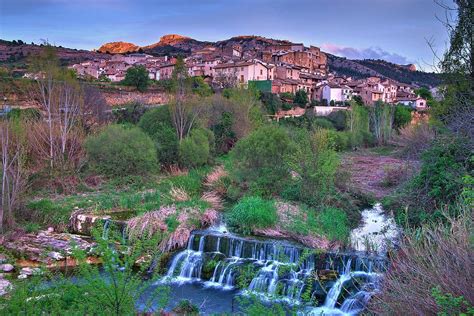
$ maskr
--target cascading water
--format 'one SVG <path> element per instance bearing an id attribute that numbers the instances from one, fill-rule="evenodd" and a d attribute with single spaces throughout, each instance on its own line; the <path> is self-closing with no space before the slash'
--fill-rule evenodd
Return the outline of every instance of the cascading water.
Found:
<path id="1" fill-rule="evenodd" d="M 251 293 L 256 294 L 264 299 L 282 301 L 293 304 L 317 305 L 316 299 L 324 304 L 319 307 L 313 307 L 309 312 L 315 314 L 319 311 L 343 314 L 352 314 L 363 309 L 372 292 L 376 273 L 385 270 L 385 259 L 380 257 L 358 256 L 354 254 L 332 253 L 318 253 L 287 242 L 271 240 L 264 241 L 244 238 L 212 230 L 194 232 L 190 238 L 186 249 L 174 256 L 163 282 L 179 283 L 200 282 L 206 287 L 219 288 L 225 290 L 240 288 L 242 294 Z M 323 272 L 334 276 L 326 280 L 318 276 Z M 243 285 L 241 279 L 248 279 Z M 246 271 L 251 273 L 242 277 Z M 361 286 L 356 288 L 355 283 Z"/>

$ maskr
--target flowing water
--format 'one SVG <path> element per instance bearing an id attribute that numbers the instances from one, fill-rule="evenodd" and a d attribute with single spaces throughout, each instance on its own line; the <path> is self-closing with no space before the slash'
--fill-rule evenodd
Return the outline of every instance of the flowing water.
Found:
<path id="1" fill-rule="evenodd" d="M 337 311 L 344 314 L 354 314 L 363 309 L 374 289 L 379 275 L 385 268 L 385 258 L 377 256 L 364 256 L 353 253 L 323 253 L 306 249 L 298 245 L 283 241 L 250 239 L 222 233 L 216 230 L 196 231 L 191 235 L 186 249 L 174 256 L 166 276 L 161 282 L 171 283 L 176 289 L 181 286 L 188 287 L 192 284 L 201 286 L 206 289 L 237 292 L 241 295 L 254 294 L 267 301 L 276 301 L 295 306 L 301 306 L 308 313 L 326 312 Z M 313 306 L 310 310 L 307 306 Z"/>

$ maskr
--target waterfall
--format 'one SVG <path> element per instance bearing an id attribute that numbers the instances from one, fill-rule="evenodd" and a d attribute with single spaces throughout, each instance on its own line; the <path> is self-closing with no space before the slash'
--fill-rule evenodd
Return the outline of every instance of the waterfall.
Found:
<path id="1" fill-rule="evenodd" d="M 269 240 L 264 241 L 240 237 L 226 233 L 221 233 L 215 230 L 195 231 L 190 238 L 186 249 L 178 253 L 173 257 L 164 281 L 180 284 L 184 282 L 201 282 L 204 286 L 218 288 L 224 290 L 234 289 L 243 284 L 238 284 L 237 280 L 241 280 L 242 273 L 251 273 L 243 278 L 248 281 L 240 294 L 252 293 L 269 300 L 280 300 L 292 304 L 298 304 L 315 302 L 313 298 L 319 300 L 325 289 L 321 289 L 321 282 L 328 285 L 332 284 L 327 291 L 327 295 L 322 297 L 324 304 L 320 307 L 313 307 L 309 314 L 319 312 L 342 314 L 346 313 L 350 314 L 354 311 L 363 309 L 374 290 L 370 287 L 350 290 L 340 309 L 335 308 L 345 285 L 350 286 L 349 280 L 356 278 L 371 283 L 376 271 L 383 271 L 385 264 L 385 259 L 378 257 L 363 257 L 353 254 L 312 252 L 298 245 L 283 241 Z M 321 281 L 317 279 L 318 271 L 325 271 L 331 275 L 327 281 Z"/>
<path id="2" fill-rule="evenodd" d="M 102 235 L 102 239 L 107 240 L 108 238 L 109 231 L 111 220 L 109 219 L 104 219 L 104 222 Z"/>

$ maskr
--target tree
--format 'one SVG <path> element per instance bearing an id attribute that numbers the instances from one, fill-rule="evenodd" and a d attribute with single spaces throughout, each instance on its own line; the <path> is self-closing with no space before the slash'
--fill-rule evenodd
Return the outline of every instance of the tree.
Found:
<path id="1" fill-rule="evenodd" d="M 0 232 L 4 233 L 4 226 L 11 228 L 14 223 L 14 213 L 19 206 L 20 196 L 25 188 L 26 182 L 24 163 L 24 156 L 25 150 L 19 135 L 19 128 L 25 128 L 18 126 L 14 126 L 14 122 L 4 121 L 0 123 L 0 140 L 2 180 L 0 211 Z"/>
<path id="2" fill-rule="evenodd" d="M 190 135 L 183 139 L 179 146 L 179 158 L 182 165 L 189 168 L 202 166 L 206 164 L 210 157 L 210 146 L 208 137 L 206 131 L 199 129 L 194 129 L 190 134 Z"/>
<path id="3" fill-rule="evenodd" d="M 139 127 L 147 134 L 148 134 L 155 143 L 156 147 L 158 161 L 165 165 L 170 165 L 177 162 L 178 158 L 178 141 L 175 130 L 172 124 L 170 111 L 169 107 L 165 105 L 148 111 L 143 115 L 138 124 Z"/>
<path id="4" fill-rule="evenodd" d="M 149 85 L 149 80 L 148 73 L 144 65 L 138 65 L 140 66 L 136 66 L 128 68 L 126 74 L 124 81 L 123 79 L 123 84 L 126 85 L 136 87 L 138 91 L 142 92 L 146 91 Z"/>
<path id="5" fill-rule="evenodd" d="M 260 99 L 265 107 L 268 113 L 273 115 L 278 112 L 281 108 L 282 104 L 281 100 L 277 95 L 270 92 L 262 92 L 260 95 Z"/>
<path id="6" fill-rule="evenodd" d="M 248 187 L 256 193 L 267 195 L 279 192 L 283 186 L 283 182 L 289 177 L 289 171 L 284 162 L 284 158 L 290 152 L 291 144 L 289 137 L 283 129 L 273 126 L 264 126 L 254 131 L 247 137 L 239 141 L 234 148 L 232 152 L 232 160 L 234 164 L 233 177 L 244 187 Z"/>
<path id="7" fill-rule="evenodd" d="M 385 144 L 390 138 L 392 133 L 393 122 L 394 112 L 395 107 L 391 105 L 384 103 L 380 101 L 376 101 L 370 109 L 369 114 L 370 115 L 371 129 L 379 145 Z"/>
<path id="8" fill-rule="evenodd" d="M 394 117 L 393 124 L 394 128 L 398 130 L 404 127 L 410 123 L 412 118 L 411 115 L 411 110 L 403 104 L 400 104 L 395 106 Z"/>
<path id="9" fill-rule="evenodd" d="M 294 102 L 299 105 L 299 106 L 304 108 L 308 102 L 308 96 L 306 91 L 301 89 L 301 90 L 296 91 L 294 98 Z"/>
<path id="10" fill-rule="evenodd" d="M 36 142 L 36 151 L 42 157 L 47 158 L 51 172 L 55 166 L 64 168 L 67 166 L 77 167 L 78 160 L 81 153 L 82 133 L 80 122 L 82 120 L 84 109 L 83 91 L 72 72 L 59 66 L 59 61 L 57 57 L 55 49 L 49 45 L 45 45 L 40 55 L 32 59 L 31 64 L 31 70 L 37 74 L 34 85 L 30 89 L 33 98 L 38 101 L 42 109 L 46 113 L 45 122 L 38 122 L 31 127 L 36 131 L 28 135 Z M 49 148 L 45 149 L 45 145 Z"/>
<path id="11" fill-rule="evenodd" d="M 129 175 L 146 175 L 154 171 L 157 161 L 155 147 L 152 140 L 143 132 L 138 127 L 127 128 L 117 125 L 110 125 L 97 135 L 89 136 L 86 141 L 85 146 L 90 163 L 100 172 L 108 176 L 121 177 Z"/>

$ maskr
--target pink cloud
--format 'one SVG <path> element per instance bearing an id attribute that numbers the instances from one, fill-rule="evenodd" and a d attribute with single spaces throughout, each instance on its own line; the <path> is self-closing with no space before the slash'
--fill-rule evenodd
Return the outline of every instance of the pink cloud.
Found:
<path id="1" fill-rule="evenodd" d="M 350 47 L 345 47 L 330 43 L 326 43 L 321 45 L 322 50 L 332 54 L 344 57 L 351 59 L 380 59 L 384 60 L 398 64 L 407 64 L 412 63 L 404 56 L 400 55 L 396 53 L 392 53 L 384 50 L 379 47 L 372 47 L 361 49 Z"/>

